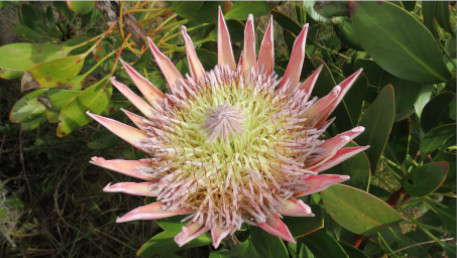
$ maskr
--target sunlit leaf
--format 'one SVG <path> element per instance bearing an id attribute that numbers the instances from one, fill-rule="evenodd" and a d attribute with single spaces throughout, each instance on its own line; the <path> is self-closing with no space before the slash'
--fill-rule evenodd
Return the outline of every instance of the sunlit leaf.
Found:
<path id="1" fill-rule="evenodd" d="M 70 10 L 72 10 L 74 13 L 82 15 L 89 13 L 95 6 L 95 1 L 85 0 L 87 1 L 67 1 L 67 4 Z"/>
<path id="2" fill-rule="evenodd" d="M 49 88 L 61 86 L 64 86 L 78 75 L 84 63 L 84 59 L 86 56 L 86 54 L 81 54 L 79 55 L 74 55 L 60 58 L 45 62 L 39 64 L 34 66 L 28 70 L 32 75 L 34 79 L 38 82 L 41 88 Z"/>
<path id="3" fill-rule="evenodd" d="M 54 44 L 46 43 L 42 44 L 30 43 L 15 43 L 6 45 L 0 47 L 0 56 L 3 58 L 0 58 L 0 69 L 4 69 L 14 71 L 25 71 L 37 64 L 58 58 L 64 57 L 70 52 L 72 48 L 68 47 L 64 47 Z"/>
<path id="4" fill-rule="evenodd" d="M 60 137 L 67 135 L 74 130 L 90 122 L 92 120 L 86 114 L 86 110 L 96 114 L 101 113 L 108 105 L 112 92 L 112 86 L 108 82 L 108 77 L 103 78 L 103 79 L 80 92 L 80 94 L 62 108 L 59 118 L 60 122 L 57 129 L 57 135 Z"/>
<path id="5" fill-rule="evenodd" d="M 44 115 L 46 107 L 37 100 L 39 96 L 47 90 L 45 89 L 39 89 L 41 90 L 36 90 L 27 94 L 17 101 L 13 107 L 10 114 L 10 120 L 14 123 L 21 123 L 29 121 L 35 119 L 36 117 Z"/>

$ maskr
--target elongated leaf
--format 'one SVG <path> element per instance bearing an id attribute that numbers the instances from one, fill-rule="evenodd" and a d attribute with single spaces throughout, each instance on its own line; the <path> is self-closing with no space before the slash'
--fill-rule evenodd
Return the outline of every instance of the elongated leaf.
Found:
<path id="1" fill-rule="evenodd" d="M 448 166 L 447 162 L 433 162 L 424 165 L 413 170 L 401 179 L 401 183 L 404 189 L 412 196 L 425 196 L 437 190 L 444 181 L 448 172 Z"/>
<path id="2" fill-rule="evenodd" d="M 112 86 L 108 82 L 108 77 L 103 78 L 103 79 L 82 91 L 69 103 L 62 107 L 59 118 L 60 122 L 57 129 L 57 135 L 60 137 L 67 135 L 74 130 L 90 122 L 92 120 L 84 113 L 87 111 L 98 114 L 102 112 L 107 106 L 111 97 L 112 91 Z"/>
<path id="3" fill-rule="evenodd" d="M 36 90 L 25 95 L 20 100 L 16 102 L 11 111 L 9 119 L 14 123 L 21 123 L 29 121 L 35 119 L 36 117 L 44 115 L 46 107 L 37 100 L 39 96 L 47 90 L 45 89 L 39 89 L 41 90 Z"/>
<path id="4" fill-rule="evenodd" d="M 304 242 L 311 250 L 316 257 L 323 257 L 342 258 L 348 257 L 344 250 L 338 242 L 334 238 L 330 236 L 323 230 L 318 231 L 305 237 L 304 238 Z"/>
<path id="5" fill-rule="evenodd" d="M 388 85 L 383 88 L 373 103 L 369 106 L 361 120 L 360 124 L 366 128 L 365 132 L 358 137 L 357 142 L 361 145 L 370 145 L 371 147 L 366 152 L 370 162 L 372 170 L 376 171 L 380 157 L 383 152 L 393 125 L 395 114 L 394 116 L 395 107 L 393 86 Z"/>
<path id="6" fill-rule="evenodd" d="M 448 124 L 454 122 L 450 117 L 450 109 L 456 107 L 450 107 L 451 102 L 455 96 L 455 92 L 445 91 L 430 100 L 425 106 L 422 113 L 421 118 L 421 123 L 422 129 L 426 132 L 437 126 L 441 124 Z"/>
<path id="7" fill-rule="evenodd" d="M 70 10 L 72 10 L 74 13 L 82 15 L 89 13 L 93 9 L 95 5 L 95 1 L 91 1 L 85 0 L 87 1 L 67 1 L 67 4 Z"/>
<path id="8" fill-rule="evenodd" d="M 181 222 L 182 216 L 176 216 L 168 218 L 157 220 L 159 226 L 165 231 L 156 235 L 151 238 L 138 250 L 137 255 L 141 257 L 181 257 L 174 254 L 177 251 L 189 248 L 202 246 L 207 245 L 212 242 L 211 236 L 207 233 L 203 234 L 180 248 L 173 239 L 182 229 L 182 227 L 186 226 L 188 222 Z"/>
<path id="9" fill-rule="evenodd" d="M 47 43 L 43 44 L 21 43 L 16 43 L 5 45 L 0 47 L 0 69 L 4 69 L 14 71 L 25 71 L 35 65 L 40 63 L 58 58 L 64 57 L 70 52 L 72 48 L 68 47 L 63 47 L 58 45 Z"/>
<path id="10" fill-rule="evenodd" d="M 402 164 L 406 157 L 409 147 L 411 139 L 411 123 L 410 119 L 404 119 L 394 124 L 388 142 L 388 144 L 385 151 L 384 150 L 384 155 L 389 159 L 397 163 L 398 164 Z"/>
<path id="11" fill-rule="evenodd" d="M 369 235 L 382 229 L 391 224 L 401 221 L 402 219 L 401 215 L 384 201 L 364 191 L 349 186 L 338 184 L 329 188 L 321 193 L 324 206 L 332 218 L 340 225 L 353 233 L 360 234 Z"/>
<path id="12" fill-rule="evenodd" d="M 455 123 L 453 124 L 449 124 L 436 127 L 427 132 L 423 139 L 421 140 L 420 147 L 421 154 L 424 158 L 426 156 L 425 155 L 435 150 L 439 147 L 448 139 L 454 135 L 455 135 L 456 131 L 456 125 Z"/>
<path id="13" fill-rule="evenodd" d="M 81 55 L 76 55 L 64 57 L 45 62 L 39 64 L 34 66 L 28 70 L 32 75 L 35 80 L 39 83 L 41 88 L 49 88 L 61 86 L 64 86 L 78 75 L 84 63 L 84 59 L 86 56 L 86 54 L 79 54 Z"/>
<path id="14" fill-rule="evenodd" d="M 444 63 L 442 55 L 431 32 L 414 17 L 402 8 L 390 2 L 374 2 L 353 2 L 352 17 L 355 32 L 359 41 L 363 47 L 383 69 L 400 78 L 421 83 L 431 83 L 447 81 L 451 75 Z"/>
<path id="15" fill-rule="evenodd" d="M 287 29 L 296 35 L 298 35 L 302 29 L 302 26 L 295 20 L 291 17 L 284 13 L 275 9 L 276 10 L 272 10 L 272 14 L 274 18 L 274 20 L 284 28 Z"/>
<path id="16" fill-rule="evenodd" d="M 270 12 L 271 8 L 270 4 L 268 2 L 260 1 L 233 1 L 232 3 L 232 7 L 229 12 L 227 12 L 224 16 L 227 21 L 229 19 L 246 20 L 249 14 L 253 14 L 255 18 L 256 17 L 259 17 Z"/>

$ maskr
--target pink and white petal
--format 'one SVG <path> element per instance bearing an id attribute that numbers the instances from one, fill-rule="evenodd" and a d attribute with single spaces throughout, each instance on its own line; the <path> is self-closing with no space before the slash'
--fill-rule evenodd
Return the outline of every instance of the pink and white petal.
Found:
<path id="1" fill-rule="evenodd" d="M 322 63 L 313 73 L 313 74 L 308 77 L 300 86 L 300 89 L 304 91 L 308 94 L 310 94 L 312 91 L 321 71 L 323 67 Z"/>
<path id="2" fill-rule="evenodd" d="M 341 92 L 338 98 L 337 102 L 335 106 L 330 112 L 331 113 L 341 101 L 344 97 L 347 92 L 354 83 L 356 81 L 363 70 L 363 68 L 361 68 L 358 70 L 338 84 L 341 88 Z"/>
<path id="3" fill-rule="evenodd" d="M 194 222 L 190 221 L 185 227 L 182 227 L 182 232 L 176 235 L 174 239 L 175 241 L 178 245 L 180 247 L 193 240 L 203 234 L 209 230 L 210 229 L 203 224 L 199 224 L 198 222 Z"/>
<path id="4" fill-rule="evenodd" d="M 350 130 L 337 135 L 327 140 L 323 143 L 322 143 L 320 147 L 327 149 L 339 149 L 341 148 L 351 140 L 358 136 L 359 135 L 364 132 L 365 128 L 362 126 L 358 126 Z"/>
<path id="5" fill-rule="evenodd" d="M 119 223 L 137 220 L 154 220 L 183 214 L 188 213 L 191 209 L 168 210 L 165 209 L 164 205 L 160 202 L 154 202 L 137 208 L 129 212 L 123 216 L 119 218 L 117 218 L 116 222 Z"/>
<path id="6" fill-rule="evenodd" d="M 154 56 L 154 57 L 158 64 L 164 76 L 167 81 L 169 88 L 170 89 L 172 89 L 177 82 L 181 79 L 185 79 L 183 77 L 168 57 L 161 52 L 150 37 L 147 37 L 148 43 L 151 50 Z"/>
<path id="7" fill-rule="evenodd" d="M 148 159 L 134 160 L 123 160 L 119 159 L 111 160 L 106 160 L 100 157 L 92 157 L 91 163 L 98 166 L 132 177 L 144 180 L 153 180 L 153 178 L 140 171 L 150 169 L 150 162 Z"/>
<path id="8" fill-rule="evenodd" d="M 157 196 L 157 193 L 155 193 L 151 190 L 152 186 L 156 185 L 158 183 L 156 182 L 142 182 L 138 183 L 132 182 L 122 182 L 120 183 L 112 184 L 110 183 L 103 188 L 104 193 L 105 192 L 112 192 L 116 193 L 117 192 L 140 196 L 148 196 L 153 197 Z"/>
<path id="9" fill-rule="evenodd" d="M 254 23 L 252 14 L 249 14 L 248 17 L 245 27 L 244 36 L 244 48 L 242 58 L 242 69 L 245 77 L 247 77 L 248 76 L 250 72 L 252 67 L 255 67 L 256 63 L 256 59 L 255 38 Z"/>
<path id="10" fill-rule="evenodd" d="M 196 53 L 195 48 L 191 39 L 189 35 L 187 34 L 185 26 L 181 26 L 181 30 L 185 43 L 186 52 L 187 54 L 187 58 L 191 74 L 194 79 L 197 79 L 203 76 L 204 72 L 205 72 L 203 67 Z"/>
<path id="11" fill-rule="evenodd" d="M 304 217 L 311 217 L 315 215 L 312 212 L 310 207 L 301 200 L 298 200 L 292 197 L 291 197 L 284 203 L 284 207 L 280 210 L 278 211 L 283 215 L 287 216 Z"/>
<path id="12" fill-rule="evenodd" d="M 318 166 L 311 169 L 312 171 L 317 172 L 321 172 L 337 165 L 344 161 L 361 152 L 369 148 L 371 146 L 359 146 L 357 147 L 350 147 L 339 149 L 333 157 L 322 164 Z"/>
<path id="13" fill-rule="evenodd" d="M 88 111 L 85 113 L 95 120 L 119 137 L 126 141 L 133 146 L 139 149 L 142 149 L 139 143 L 140 140 L 147 139 L 148 135 L 144 132 L 140 130 L 130 126 L 124 124 L 114 120 L 93 114 Z"/>
<path id="14" fill-rule="evenodd" d="M 141 92 L 143 96 L 147 99 L 148 102 L 152 104 L 159 101 L 165 97 L 165 94 L 147 79 L 144 77 L 133 68 L 121 59 L 120 60 L 121 62 L 126 71 L 137 87 Z"/>
<path id="15" fill-rule="evenodd" d="M 284 240 L 293 243 L 295 243 L 295 241 L 287 226 L 277 215 L 273 215 L 273 217 L 270 217 L 266 222 L 262 223 L 258 223 L 257 226 L 261 228 L 268 233 L 273 235 L 279 237 Z"/>
<path id="16" fill-rule="evenodd" d="M 339 86 L 337 86 L 333 88 L 333 89 L 330 93 L 325 96 L 321 98 L 312 105 L 310 106 L 306 112 L 305 117 L 306 117 L 310 118 L 309 121 L 311 123 L 317 122 L 314 120 L 319 120 L 321 116 L 322 111 L 326 109 L 329 105 L 337 99 L 340 93 L 341 89 Z"/>
<path id="17" fill-rule="evenodd" d="M 145 118 L 141 116 L 137 115 L 122 108 L 121 109 L 129 118 L 140 130 L 145 131 L 147 124 L 144 122 Z"/>
<path id="18" fill-rule="evenodd" d="M 305 56 L 305 50 L 306 40 L 308 29 L 308 24 L 305 24 L 302 30 L 295 40 L 291 54 L 290 60 L 287 67 L 283 77 L 280 82 L 278 88 L 279 89 L 288 84 L 291 86 L 295 86 L 298 85 L 302 69 Z"/>
<path id="19" fill-rule="evenodd" d="M 218 66 L 228 65 L 230 69 L 234 70 L 236 69 L 235 65 L 235 61 L 232 48 L 230 37 L 223 15 L 222 11 L 219 5 L 218 18 L 218 32 L 217 36 L 218 52 Z"/>
<path id="20" fill-rule="evenodd" d="M 211 229 L 211 234 L 213 242 L 213 246 L 217 249 L 220 244 L 221 241 L 232 231 L 233 231 L 234 227 L 233 227 L 226 229 L 221 229 L 217 223 L 214 223 Z"/>
<path id="21" fill-rule="evenodd" d="M 117 81 L 116 81 L 114 77 L 110 78 L 111 83 L 123 94 L 126 98 L 146 116 L 148 117 L 152 117 L 154 113 L 152 107 L 145 101 L 139 96 L 134 93 L 134 92 L 130 90 L 130 88 L 123 84 Z"/>
<path id="22" fill-rule="evenodd" d="M 256 71 L 261 73 L 262 69 L 266 74 L 270 74 L 273 72 L 274 66 L 274 48 L 273 25 L 273 17 L 271 17 L 263 38 L 262 42 L 260 47 L 259 54 L 256 65 Z"/>
<path id="23" fill-rule="evenodd" d="M 351 178 L 347 175 L 327 174 L 323 174 L 321 175 L 317 175 L 315 176 L 311 175 L 305 179 L 305 182 L 308 186 L 308 188 L 302 191 L 296 192 L 293 197 L 299 197 L 312 194 L 313 193 L 320 192 L 333 185 L 350 179 Z"/>
<path id="24" fill-rule="evenodd" d="M 362 72 L 362 68 L 353 73 L 351 76 L 348 77 L 339 84 L 338 85 L 341 89 L 340 93 L 337 99 L 336 99 L 324 110 L 322 112 L 320 120 L 316 123 L 316 127 L 317 126 L 327 119 L 330 115 L 336 108 L 342 100 L 347 92 L 356 80 L 361 73 Z"/>

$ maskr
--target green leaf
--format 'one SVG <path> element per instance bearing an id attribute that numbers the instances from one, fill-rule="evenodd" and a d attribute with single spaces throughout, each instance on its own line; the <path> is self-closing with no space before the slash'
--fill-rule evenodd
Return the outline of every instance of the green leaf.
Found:
<path id="1" fill-rule="evenodd" d="M 86 110 L 96 114 L 101 113 L 107 106 L 111 97 L 112 91 L 112 86 L 108 82 L 108 75 L 101 80 L 82 91 L 71 101 L 69 103 L 62 107 L 59 118 L 60 122 L 57 129 L 57 136 L 62 137 L 69 134 L 74 130 L 90 122 L 92 120 L 86 114 Z"/>
<path id="2" fill-rule="evenodd" d="M 438 210 L 438 214 L 443 224 L 452 236 L 456 237 L 456 204 L 455 199 L 449 198 L 447 198 L 442 202 L 448 206 L 447 208 L 438 207 L 434 207 Z"/>
<path id="3" fill-rule="evenodd" d="M 0 69 L 0 78 L 8 80 L 12 80 L 19 79 L 23 76 L 24 72 L 18 71 L 9 70 L 1 68 Z"/>
<path id="4" fill-rule="evenodd" d="M 336 17 L 332 19 L 332 23 L 334 24 L 335 32 L 336 30 L 337 34 L 343 43 L 352 48 L 356 50 L 363 50 L 363 49 L 358 40 L 354 32 L 353 26 L 351 22 L 348 18 L 338 17 Z"/>
<path id="5" fill-rule="evenodd" d="M 389 83 L 393 85 L 395 93 L 395 104 L 396 112 L 395 121 L 399 121 L 406 118 L 413 114 L 414 110 L 414 106 L 419 96 L 421 85 L 416 83 L 404 80 L 386 73 L 383 77 L 381 81 L 382 85 Z"/>
<path id="6" fill-rule="evenodd" d="M 239 245 L 235 248 L 229 251 L 222 251 L 215 254 L 212 253 L 210 256 L 212 258 L 221 258 L 250 257 L 260 257 L 255 248 L 253 245 L 251 238 L 250 238 Z"/>
<path id="7" fill-rule="evenodd" d="M 353 258 L 367 258 L 369 257 L 365 254 L 359 249 L 348 243 L 339 241 L 339 243 L 343 248 L 348 256 L 348 257 Z"/>
<path id="8" fill-rule="evenodd" d="M 349 7 L 348 2 L 338 1 L 317 1 L 314 5 L 313 9 L 321 15 L 327 18 L 332 18 L 336 16 L 348 16 L 349 14 Z"/>
<path id="9" fill-rule="evenodd" d="M 352 19 L 355 33 L 360 43 L 370 56 L 384 69 L 390 73 L 400 78 L 420 83 L 431 83 L 447 81 L 451 75 L 444 63 L 442 55 L 433 36 L 427 28 L 419 22 L 416 18 L 406 11 L 393 3 L 392 2 L 354 2 L 352 13 Z"/>
<path id="10" fill-rule="evenodd" d="M 69 103 L 69 101 L 73 100 L 79 93 L 80 95 L 80 91 L 61 89 L 50 89 L 42 94 L 42 97 L 47 98 L 51 104 L 52 105 L 52 109 L 57 110 L 61 110 L 63 106 L 64 106 Z"/>
<path id="11" fill-rule="evenodd" d="M 212 22 L 217 21 L 218 9 L 220 5 L 223 11 L 227 3 L 223 1 L 188 1 L 190 2 L 182 1 L 170 1 L 171 7 L 179 16 L 186 18 L 191 22 L 200 23 Z"/>
<path id="12" fill-rule="evenodd" d="M 243 20 L 247 20 L 249 14 L 253 14 L 254 17 L 259 17 L 266 14 L 270 12 L 271 8 L 271 6 L 268 2 L 258 1 L 233 1 L 232 4 L 232 8 L 223 16 L 227 20 L 232 19 Z"/>
<path id="13" fill-rule="evenodd" d="M 44 62 L 34 66 L 28 70 L 32 75 L 34 79 L 38 82 L 41 88 L 49 88 L 61 86 L 65 85 L 76 77 L 79 73 L 84 63 L 84 59 L 86 56 L 86 54 L 79 54 L 81 55 L 76 55 L 59 58 L 50 61 Z"/>
<path id="14" fill-rule="evenodd" d="M 409 149 L 411 137 L 411 123 L 410 119 L 404 119 L 394 124 L 388 141 L 388 144 L 385 151 L 384 150 L 384 155 L 389 159 L 393 161 L 398 164 L 402 164 L 406 157 Z"/>
<path id="15" fill-rule="evenodd" d="M 335 258 L 344 257 L 348 257 L 344 250 L 338 242 L 334 238 L 330 236 L 323 230 L 318 231 L 305 237 L 304 238 L 304 243 L 310 248 L 314 255 L 318 258 L 323 257 L 321 258 L 330 257 Z"/>
<path id="16" fill-rule="evenodd" d="M 92 11 L 92 10 L 95 6 L 95 1 L 91 1 L 85 0 L 87 1 L 67 1 L 67 4 L 70 10 L 72 10 L 74 13 L 82 15 L 86 14 Z"/>
<path id="17" fill-rule="evenodd" d="M 357 142 L 361 145 L 369 145 L 371 146 L 366 152 L 370 162 L 372 170 L 376 171 L 380 157 L 383 152 L 393 125 L 395 115 L 394 114 L 395 108 L 394 97 L 394 93 L 392 85 L 388 85 L 383 88 L 373 103 L 369 106 L 361 120 L 360 125 L 365 126 L 365 132 L 360 135 L 357 139 Z"/>
<path id="18" fill-rule="evenodd" d="M 432 93 L 433 88 L 433 84 L 424 84 L 420 86 L 418 96 L 416 102 L 415 101 L 414 106 L 415 113 L 419 119 L 420 118 L 421 118 L 422 113 L 425 106 L 429 101 Z"/>
<path id="19" fill-rule="evenodd" d="M 456 120 L 456 109 L 455 107 L 457 106 L 456 101 L 456 97 L 454 94 L 454 97 L 450 103 L 449 104 L 449 110 L 450 108 L 449 116 L 452 120 Z"/>
<path id="20" fill-rule="evenodd" d="M 15 34 L 23 38 L 28 40 L 32 40 L 37 42 L 41 42 L 50 40 L 50 38 L 48 35 L 44 35 L 32 29 L 27 26 L 22 24 L 18 24 L 13 27 L 12 30 Z"/>
<path id="21" fill-rule="evenodd" d="M 271 12 L 274 18 L 274 19 L 279 25 L 295 34 L 296 35 L 298 35 L 302 29 L 302 27 L 298 22 L 288 15 L 278 10 L 274 9 Z"/>
<path id="22" fill-rule="evenodd" d="M 42 103 L 38 101 L 38 97 L 48 89 L 40 89 L 31 92 L 22 97 L 21 99 L 16 102 L 11 111 L 9 119 L 14 123 L 21 123 L 33 120 L 37 117 L 44 115 L 46 108 Z"/>
<path id="23" fill-rule="evenodd" d="M 321 194 L 324 206 L 331 217 L 340 225 L 350 231 L 357 234 L 369 235 L 386 227 L 391 224 L 401 221 L 402 219 L 401 215 L 389 205 L 377 197 L 356 188 L 340 184 L 337 184 L 325 190 Z"/>
<path id="24" fill-rule="evenodd" d="M 406 0 L 402 1 L 403 6 L 404 6 L 407 11 L 413 11 L 416 4 L 416 1 L 411 1 L 409 0 L 405 1 Z"/>
<path id="25" fill-rule="evenodd" d="M 421 153 L 422 157 L 424 157 L 429 153 L 435 150 L 439 147 L 456 133 L 456 125 L 455 123 L 453 124 L 442 125 L 432 129 L 428 132 L 425 134 L 424 138 L 421 139 L 420 148 Z"/>
<path id="26" fill-rule="evenodd" d="M 294 238 L 298 238 L 309 234 L 315 231 L 324 227 L 324 220 L 321 208 L 317 205 L 311 205 L 312 212 L 316 215 L 313 217 L 290 217 L 286 216 L 283 220 L 288 227 L 290 231 Z"/>
<path id="27" fill-rule="evenodd" d="M 253 245 L 257 252 L 259 257 L 272 258 L 287 258 L 289 257 L 287 249 L 283 241 L 278 237 L 272 235 L 268 233 L 257 227 L 250 227 L 250 237 Z"/>
<path id="28" fill-rule="evenodd" d="M 419 196 L 417 197 L 425 196 L 437 190 L 444 181 L 448 172 L 449 167 L 447 162 L 434 162 L 426 164 L 420 167 L 414 169 L 409 173 L 402 178 L 401 183 L 404 189 L 412 196 Z"/>
<path id="29" fill-rule="evenodd" d="M 156 235 L 151 238 L 138 250 L 137 255 L 141 257 L 156 257 L 154 256 L 163 257 L 181 257 L 174 254 L 176 252 L 180 250 L 208 245 L 212 240 L 208 232 L 202 235 L 183 246 L 179 247 L 174 240 L 174 238 L 178 233 L 182 231 L 182 227 L 186 225 L 189 222 L 180 222 L 183 216 L 176 216 L 168 218 L 157 220 L 157 222 L 164 231 Z"/>
<path id="30" fill-rule="evenodd" d="M 452 29 L 450 22 L 450 14 L 448 4 L 449 6 L 449 1 L 424 1 L 422 4 L 422 11 L 424 19 L 424 23 L 430 31 L 436 31 L 433 25 L 435 22 L 435 18 L 439 25 L 452 35 L 455 35 L 455 33 Z"/>
<path id="31" fill-rule="evenodd" d="M 425 106 L 422 113 L 421 118 L 421 123 L 422 129 L 426 132 L 437 126 L 441 124 L 448 124 L 453 122 L 449 116 L 450 112 L 450 104 L 455 96 L 455 92 L 446 91 L 431 99 Z M 455 105 L 453 108 L 455 109 Z"/>
<path id="32" fill-rule="evenodd" d="M 151 238 L 138 250 L 137 255 L 141 257 L 162 257 L 166 258 L 171 257 L 181 257 L 174 254 L 176 251 L 189 248 L 203 246 L 207 245 L 213 241 L 207 232 L 182 247 L 179 247 L 174 240 L 176 233 L 168 231 L 164 231 L 156 235 Z"/>
<path id="33" fill-rule="evenodd" d="M 68 47 L 63 47 L 58 45 L 47 43 L 42 44 L 22 43 L 15 43 L 6 45 L 0 47 L 0 56 L 3 58 L 0 58 L 0 69 L 5 69 L 15 71 L 25 71 L 37 64 L 47 61 L 66 56 L 70 52 L 72 48 Z"/>

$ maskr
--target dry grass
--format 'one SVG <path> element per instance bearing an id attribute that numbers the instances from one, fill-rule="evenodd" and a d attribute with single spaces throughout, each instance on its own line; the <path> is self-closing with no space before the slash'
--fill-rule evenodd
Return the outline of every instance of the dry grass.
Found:
<path id="1" fill-rule="evenodd" d="M 3 87 L 1 104 L 0 145 L 0 181 L 2 185 L 0 209 L 7 210 L 7 215 L 0 218 L 1 234 L 7 233 L 0 242 L 0 257 L 36 257 L 41 256 L 64 257 L 134 257 L 138 248 L 158 230 L 153 222 L 143 222 L 115 224 L 116 217 L 143 203 L 142 198 L 118 194 L 103 193 L 102 188 L 108 183 L 129 180 L 120 175 L 89 165 L 88 161 L 92 155 L 102 155 L 107 158 L 114 157 L 113 153 L 120 153 L 125 146 L 121 141 L 113 149 L 94 150 L 89 148 L 88 144 L 92 136 L 99 128 L 88 126 L 62 139 L 55 137 L 55 125 L 45 125 L 31 132 L 21 132 L 19 125 L 13 124 L 8 120 L 8 113 L 14 103 L 21 95 L 16 84 L 1 80 Z M 14 206 L 10 200 L 16 196 L 24 204 Z"/>

